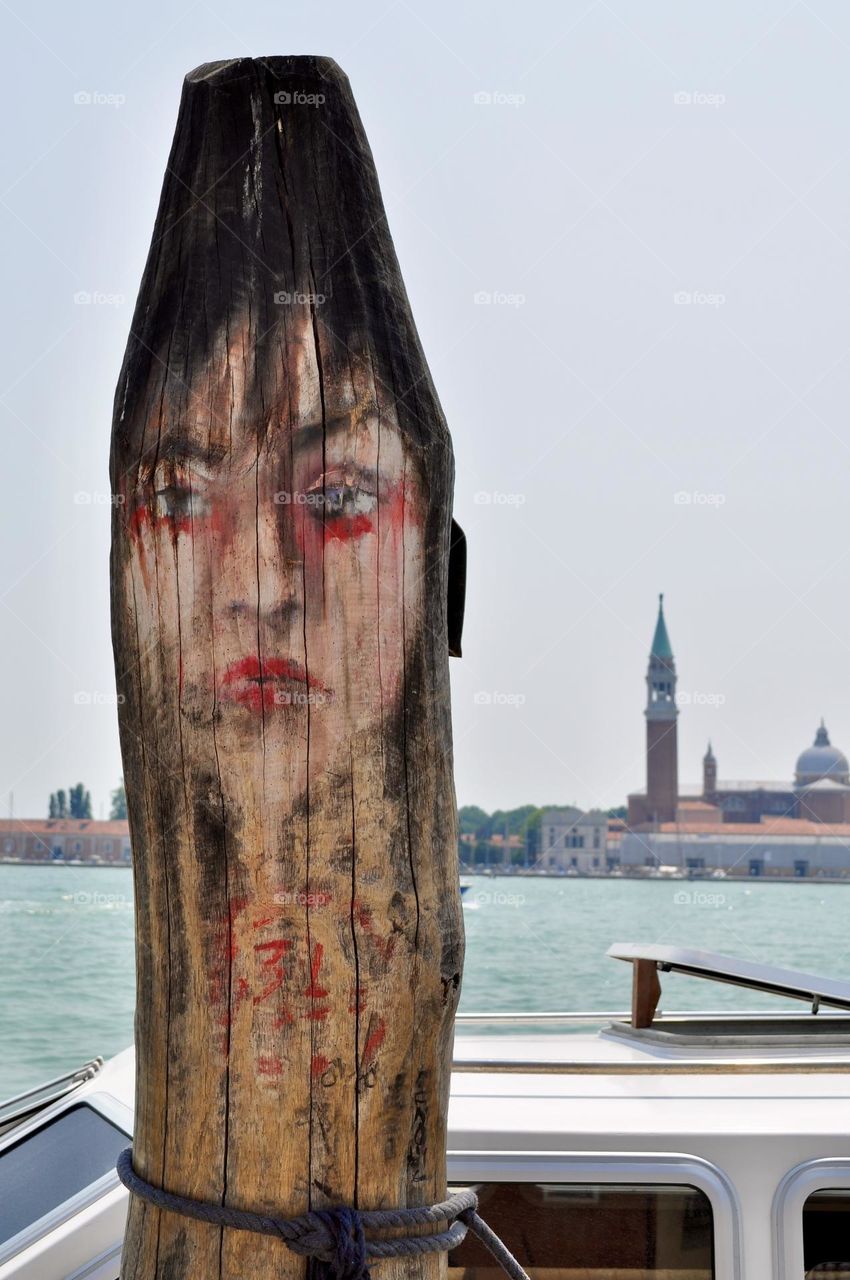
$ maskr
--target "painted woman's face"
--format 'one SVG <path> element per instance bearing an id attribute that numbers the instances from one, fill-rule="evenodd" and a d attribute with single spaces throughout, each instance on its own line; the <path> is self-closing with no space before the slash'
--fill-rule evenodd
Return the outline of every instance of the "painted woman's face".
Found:
<path id="1" fill-rule="evenodd" d="M 352 737 L 379 725 L 397 704 L 403 677 L 404 645 L 410 647 L 420 615 L 423 501 L 393 409 L 371 376 L 369 360 L 352 362 L 344 376 L 321 380 L 310 325 L 304 324 L 276 419 L 270 415 L 265 431 L 245 418 L 232 354 L 217 383 L 229 389 L 233 406 L 211 415 L 209 397 L 189 396 L 198 411 L 174 420 L 164 415 L 159 442 L 144 454 L 135 484 L 128 480 L 125 503 L 132 549 L 127 570 L 140 624 L 140 646 L 179 693 L 181 721 L 214 725 L 223 752 L 250 753 L 262 742 L 264 760 L 272 762 L 275 748 L 283 748 L 291 798 L 303 793 L 309 778 L 311 786 L 351 752 Z M 292 751 L 292 737 L 303 738 L 303 751 Z"/>

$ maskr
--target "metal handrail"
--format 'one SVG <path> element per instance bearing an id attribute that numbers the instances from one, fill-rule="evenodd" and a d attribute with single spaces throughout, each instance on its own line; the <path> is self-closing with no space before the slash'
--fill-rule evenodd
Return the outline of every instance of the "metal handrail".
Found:
<path id="1" fill-rule="evenodd" d="M 99 1055 L 75 1070 L 53 1078 L 37 1086 L 13 1096 L 0 1102 L 0 1126 L 6 1129 L 15 1122 L 71 1092 L 94 1077 L 102 1067 L 105 1060 Z"/>
<path id="2" fill-rule="evenodd" d="M 609 1021 L 630 1021 L 631 1011 L 623 1011 L 517 1012 L 501 1011 L 458 1014 L 455 1020 L 457 1025 L 481 1026 L 498 1024 L 507 1025 L 548 1025 L 566 1023 L 583 1023 Z M 660 1010 L 655 1014 L 655 1021 L 666 1019 L 687 1019 L 736 1021 L 741 1020 L 797 1021 L 804 1015 L 790 1011 L 774 1012 L 767 1010 L 746 1011 L 740 1010 L 671 1010 L 664 1013 Z M 817 1016 L 819 1020 L 847 1020 L 847 1012 L 821 1010 Z"/>

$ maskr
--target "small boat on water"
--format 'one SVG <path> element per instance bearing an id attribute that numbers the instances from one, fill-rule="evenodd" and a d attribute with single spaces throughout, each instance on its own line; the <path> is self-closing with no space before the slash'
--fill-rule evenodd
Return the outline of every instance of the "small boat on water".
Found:
<path id="1" fill-rule="evenodd" d="M 633 965 L 633 1008 L 627 1013 L 478 1014 L 458 1017 L 449 1117 L 449 1185 L 475 1187 L 482 1214 L 536 1280 L 850 1280 L 850 984 L 710 953 L 671 947 L 616 945 L 607 954 Z M 129 1048 L 105 1064 L 101 1059 L 0 1106 L 0 1280 L 117 1280 L 128 1196 L 113 1167 L 133 1131 L 134 1053 Z M 808 1004 L 808 1012 L 659 1013 L 659 975 L 678 973 Z M 492 1261 L 470 1237 L 449 1258 L 449 1280 L 496 1280 Z"/>

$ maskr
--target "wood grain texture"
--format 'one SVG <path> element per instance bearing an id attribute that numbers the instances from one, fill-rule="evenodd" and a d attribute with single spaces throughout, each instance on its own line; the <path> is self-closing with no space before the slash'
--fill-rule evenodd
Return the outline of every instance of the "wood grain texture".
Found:
<path id="1" fill-rule="evenodd" d="M 419 343 L 387 225 L 371 154 L 346 78 L 332 61 L 313 56 L 209 63 L 187 76 L 151 247 L 116 395 L 111 464 L 115 504 L 111 569 L 114 646 L 137 903 L 137 1093 L 135 1166 L 150 1181 L 196 1198 L 280 1214 L 343 1203 L 365 1208 L 418 1205 L 443 1197 L 451 1040 L 463 961 L 448 676 L 447 600 L 453 467 L 450 439 Z M 195 1223 L 131 1201 L 122 1280 L 303 1276 L 305 1265 L 276 1241 Z M 437 1278 L 445 1258 L 381 1263 L 380 1275 Z"/>

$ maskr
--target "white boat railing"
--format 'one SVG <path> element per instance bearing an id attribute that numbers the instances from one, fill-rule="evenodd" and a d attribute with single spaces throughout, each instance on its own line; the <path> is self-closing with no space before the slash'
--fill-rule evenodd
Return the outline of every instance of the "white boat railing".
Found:
<path id="1" fill-rule="evenodd" d="M 514 1025 L 523 1026 L 596 1023 L 611 1021 L 630 1021 L 631 1010 L 620 1011 L 520 1012 L 503 1011 L 467 1013 L 456 1014 L 455 1025 L 470 1027 L 492 1025 Z M 847 1021 L 847 1013 L 821 1011 L 816 1015 L 804 1015 L 799 1012 L 775 1012 L 768 1010 L 719 1010 L 703 1011 L 670 1009 L 665 1012 L 659 1010 L 654 1017 L 656 1022 L 674 1018 L 678 1020 L 694 1019 L 702 1021 L 799 1021 L 801 1017 L 817 1016 L 819 1021 Z"/>
<path id="2" fill-rule="evenodd" d="M 72 1071 L 49 1080 L 37 1086 L 0 1102 L 0 1133 L 5 1132 L 24 1119 L 74 1090 L 95 1076 L 103 1066 L 104 1060 L 100 1055 Z"/>

